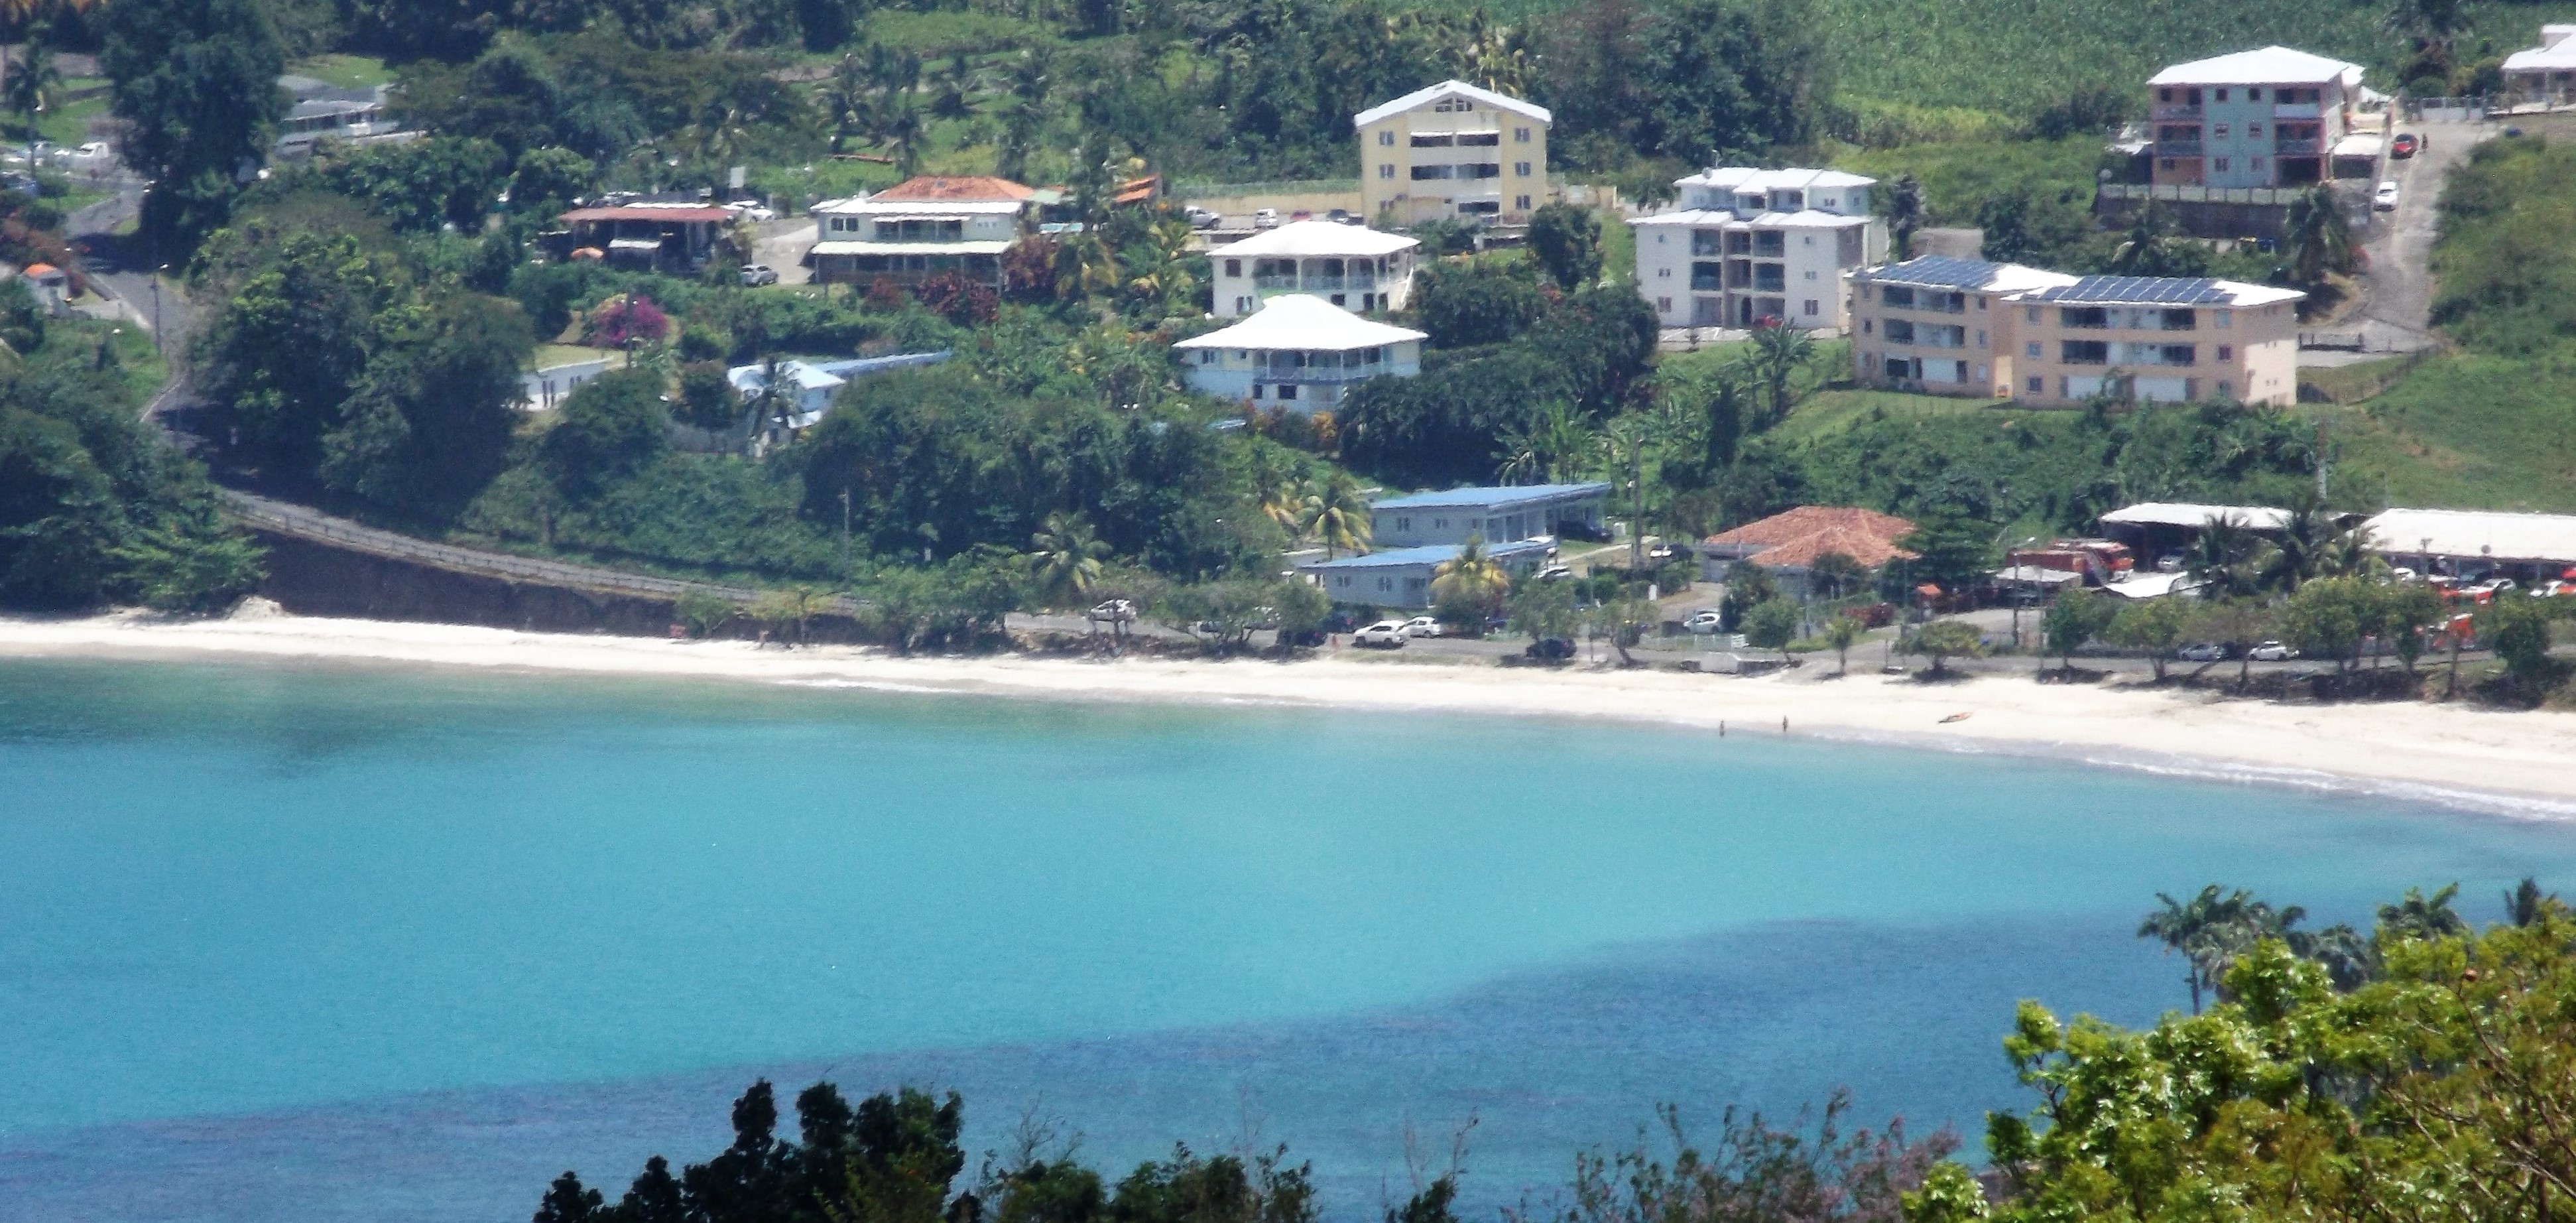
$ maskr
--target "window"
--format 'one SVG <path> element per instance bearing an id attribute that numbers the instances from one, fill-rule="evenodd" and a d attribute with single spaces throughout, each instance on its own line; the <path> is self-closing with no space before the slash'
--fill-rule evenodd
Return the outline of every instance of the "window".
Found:
<path id="1" fill-rule="evenodd" d="M 1667 297 L 1657 297 L 1656 302 L 1656 307 L 1659 313 L 1668 313 L 1672 310 L 1671 299 Z"/>
<path id="2" fill-rule="evenodd" d="M 2061 312 L 2061 326 L 2071 328 L 2106 329 L 2111 326 L 2108 309 L 2098 307 L 2062 307 Z"/>
<path id="3" fill-rule="evenodd" d="M 1528 143 L 1531 138 L 1531 131 L 1529 127 L 1524 126 L 1515 128 L 1514 137 L 1515 143 Z"/>
<path id="4" fill-rule="evenodd" d="M 1379 131 L 1377 143 L 1383 147 L 1392 147 L 1395 143 L 1395 132 L 1391 129 Z"/>
<path id="5" fill-rule="evenodd" d="M 2026 344 L 2026 355 L 2029 360 L 2042 360 L 2044 349 L 2042 342 L 2032 341 Z"/>
<path id="6" fill-rule="evenodd" d="M 2249 169 L 2256 173 L 2263 173 L 2266 168 L 2266 157 L 2256 156 L 2249 159 Z"/>
<path id="7" fill-rule="evenodd" d="M 2246 126 L 2246 134 L 2249 139 L 2260 139 L 2263 135 L 2263 125 L 2259 122 L 2249 122 Z"/>
<path id="8" fill-rule="evenodd" d="M 1657 268 L 1657 277 L 1660 279 L 1670 278 L 1671 274 L 1671 268 L 1667 267 Z"/>
<path id="9" fill-rule="evenodd" d="M 1811 235 L 1802 235 L 1802 245 L 1806 247 L 1813 247 L 1815 238 Z"/>
<path id="10" fill-rule="evenodd" d="M 1988 346 L 1987 333 L 1982 329 L 1975 331 L 1975 342 L 1977 347 L 1982 349 Z"/>
<path id="11" fill-rule="evenodd" d="M 1412 530 L 1411 522 L 1409 517 L 1398 516 L 1397 521 L 1397 529 L 1402 532 L 1408 532 Z"/>
<path id="12" fill-rule="evenodd" d="M 1817 279 L 1817 272 L 1810 270 L 1803 273 L 1803 279 L 1807 281 L 1813 281 Z"/>
<path id="13" fill-rule="evenodd" d="M 1456 145 L 1463 147 L 1490 147 L 1499 146 L 1501 133 L 1497 132 L 1469 133 L 1462 133 L 1457 136 Z"/>
<path id="14" fill-rule="evenodd" d="M 1447 98 L 1436 102 L 1433 108 L 1435 112 L 1448 113 L 1471 112 L 1474 108 L 1472 100 L 1459 98 Z"/>
<path id="15" fill-rule="evenodd" d="M 2162 158 L 2160 161 L 2160 168 L 2165 171 L 2172 171 L 2176 169 L 2176 160 L 2173 158 Z"/>
<path id="16" fill-rule="evenodd" d="M 2232 329 L 2232 311 L 2227 309 L 2220 309 L 2215 311 L 2215 326 L 2220 329 Z"/>
<path id="17" fill-rule="evenodd" d="M 1395 167 L 1390 163 L 1380 164 L 1378 177 L 1382 180 L 1390 180 L 1394 178 Z"/>
<path id="18" fill-rule="evenodd" d="M 2197 311 L 2186 308 L 2168 308 L 2161 311 L 2161 329 L 2171 331 L 2187 331 L 2196 329 Z"/>
<path id="19" fill-rule="evenodd" d="M 2216 385 L 2217 393 L 2222 399 L 2232 397 L 2232 383 L 2226 380 L 2220 380 Z"/>
<path id="20" fill-rule="evenodd" d="M 1218 354 L 1216 350 L 1202 350 L 1198 353 L 1199 363 L 1203 365 L 1212 365 L 1217 362 Z"/>
<path id="21" fill-rule="evenodd" d="M 1726 235 L 1727 252 L 1731 254 L 1750 254 L 1752 238 L 1750 232 L 1733 232 Z"/>
<path id="22" fill-rule="evenodd" d="M 2213 126 L 2212 134 L 2213 139 L 2220 140 L 2228 139 L 2230 135 L 2230 125 L 2222 123 Z M 2224 100 L 2223 96 L 2220 100 Z"/>
<path id="23" fill-rule="evenodd" d="M 2217 172 L 2229 172 L 2231 159 L 2227 157 L 2218 157 L 2213 159 L 2213 170 Z"/>
<path id="24" fill-rule="evenodd" d="M 1410 147 L 1418 148 L 1441 147 L 1451 147 L 1455 139 L 1452 133 L 1417 133 L 1410 136 Z"/>
<path id="25" fill-rule="evenodd" d="M 2248 102 L 2258 102 L 2262 100 L 2262 88 L 2258 86 L 2248 86 L 2246 93 Z"/>
<path id="26" fill-rule="evenodd" d="M 1820 315 L 1819 302 L 1814 299 L 1808 299 L 1803 302 L 1803 313 L 1810 316 Z"/>
<path id="27" fill-rule="evenodd" d="M 1291 383 L 1283 383 L 1278 386 L 1277 398 L 1284 401 L 1292 401 L 1297 399 L 1299 388 L 1297 384 Z"/>
<path id="28" fill-rule="evenodd" d="M 1785 255 L 1785 235 L 1778 231 L 1761 231 L 1753 234 L 1753 253 L 1758 256 L 1781 257 Z"/>
<path id="29" fill-rule="evenodd" d="M 1531 197 L 1527 195 L 1517 195 L 1515 199 L 1515 211 L 1528 211 L 1531 206 Z"/>
<path id="30" fill-rule="evenodd" d="M 1697 229 L 1692 231 L 1692 255 L 1702 257 L 1715 256 L 1720 254 L 1723 235 L 1720 230 L 1708 229 Z"/>
<path id="31" fill-rule="evenodd" d="M 1531 163 L 1527 161 L 1520 161 L 1515 163 L 1513 172 L 1515 176 L 1528 177 L 1531 173 Z"/>
<path id="32" fill-rule="evenodd" d="M 2040 307 L 2032 306 L 2026 308 L 2026 321 L 2035 324 L 2041 322 L 2042 312 Z"/>
<path id="33" fill-rule="evenodd" d="M 2197 349 L 2195 345 L 2160 345 L 2158 364 L 2172 366 L 2190 366 L 2196 364 Z"/>
<path id="34" fill-rule="evenodd" d="M 1410 179 L 1414 181 L 1445 180 L 1453 177 L 1454 167 L 1449 165 L 1417 165 L 1410 168 Z"/>
<path id="35" fill-rule="evenodd" d="M 1913 307 L 1915 300 L 1914 290 L 1909 286 L 1892 285 L 1884 287 L 1883 298 L 1885 304 L 1895 307 Z"/>
<path id="36" fill-rule="evenodd" d="M 2226 88 L 2219 88 L 2214 91 L 2214 102 L 2223 103 L 2229 101 L 2229 90 Z"/>
<path id="37" fill-rule="evenodd" d="M 2162 88 L 2158 90 L 2158 102 L 2171 103 L 2173 100 L 2173 95 L 2174 91 L 2170 88 Z"/>
<path id="38" fill-rule="evenodd" d="M 1873 334 L 1874 320 L 1864 319 L 1863 324 L 1864 335 Z"/>
<path id="39" fill-rule="evenodd" d="M 1263 384 L 1257 382 L 1252 384 L 1250 397 L 1254 400 L 1260 400 L 1264 398 L 1264 388 Z"/>
<path id="40" fill-rule="evenodd" d="M 2216 360 L 2220 362 L 2227 362 L 2233 359 L 2232 345 L 2219 345 L 2216 349 Z"/>
<path id="41" fill-rule="evenodd" d="M 1911 344 L 1915 342 L 1915 326 L 1910 320 L 1890 319 L 1888 323 L 1888 329 L 1885 334 L 1888 342 L 1898 344 Z"/>
<path id="42" fill-rule="evenodd" d="M 2107 365 L 2109 360 L 2107 343 L 2100 341 L 2069 341 L 2061 341 L 2061 362 L 2073 365 Z"/>
<path id="43" fill-rule="evenodd" d="M 1225 261 L 1225 275 L 1229 277 L 1240 277 L 1242 273 L 1240 259 L 1231 258 Z"/>
<path id="44" fill-rule="evenodd" d="M 2027 379 L 2027 392 L 2032 395 L 2039 395 L 2044 394 L 2044 377 L 2034 376 Z"/>

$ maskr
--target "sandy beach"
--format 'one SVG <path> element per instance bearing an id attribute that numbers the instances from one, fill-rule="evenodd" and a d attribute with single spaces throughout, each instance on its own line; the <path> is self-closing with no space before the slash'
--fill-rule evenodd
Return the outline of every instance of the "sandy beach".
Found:
<path id="1" fill-rule="evenodd" d="M 274 616 L 174 622 L 130 614 L 71 620 L 0 619 L 0 657 L 174 658 L 366 663 L 1085 700 L 1246 703 L 1367 710 L 1624 720 L 1751 736 L 1799 735 L 1871 740 L 1954 750 L 2041 755 L 2271 784 L 2360 790 L 2534 817 L 2576 817 L 2576 715 L 2413 704 L 2288 705 L 2186 692 L 2040 683 L 1999 675 L 1935 686 L 1855 668 L 1848 678 L 1820 681 L 1632 671 L 1553 671 L 1413 663 L 1396 656 L 1339 654 L 1300 662 L 901 657 L 862 647 L 764 648 L 745 643 L 532 633 L 464 626 Z"/>

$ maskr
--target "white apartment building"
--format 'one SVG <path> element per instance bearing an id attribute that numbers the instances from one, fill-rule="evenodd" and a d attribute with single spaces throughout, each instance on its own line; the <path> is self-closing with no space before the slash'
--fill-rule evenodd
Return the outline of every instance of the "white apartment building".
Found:
<path id="1" fill-rule="evenodd" d="M 989 176 L 919 176 L 869 196 L 857 196 L 815 204 L 808 211 L 816 219 L 818 240 L 809 253 L 816 283 L 869 283 L 881 278 L 906 287 L 949 272 L 998 289 L 1003 283 L 1000 256 L 1021 236 L 1024 217 L 1034 208 L 1035 189 Z"/>
<path id="2" fill-rule="evenodd" d="M 1326 221 L 1294 222 L 1211 251 L 1214 314 L 1230 319 L 1251 314 L 1269 297 L 1295 293 L 1315 295 L 1338 307 L 1361 312 L 1398 311 L 1408 304 L 1419 242 L 1411 237 Z"/>
<path id="3" fill-rule="evenodd" d="M 1519 223 L 1547 199 L 1547 139 L 1553 116 L 1547 108 L 1451 79 L 1354 115 L 1360 145 L 1363 215 L 1374 224 L 1399 228 L 1442 217 Z"/>
<path id="4" fill-rule="evenodd" d="M 1768 321 L 1804 328 L 1847 328 L 1843 273 L 1883 261 L 1888 246 L 1884 221 L 1870 215 L 1870 190 L 1877 180 L 1834 170 L 1719 167 L 1675 181 L 1680 194 L 1675 209 L 1634 220 L 1637 286 L 1664 327 L 1747 327 Z"/>
<path id="5" fill-rule="evenodd" d="M 2364 94 L 2362 67 L 2278 45 L 2169 66 L 2150 79 L 2154 147 L 2152 177 L 2153 183 L 2238 188 L 2302 187 L 2335 177 L 2334 159 L 2376 166 L 2378 137 L 2349 135 Z"/>

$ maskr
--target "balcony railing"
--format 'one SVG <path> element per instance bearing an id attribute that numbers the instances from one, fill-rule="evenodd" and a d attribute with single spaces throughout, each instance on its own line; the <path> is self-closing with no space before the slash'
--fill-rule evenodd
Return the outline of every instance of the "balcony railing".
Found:
<path id="1" fill-rule="evenodd" d="M 2277 119 L 2315 119 L 2321 116 L 2321 103 L 2289 103 L 2274 105 L 2272 114 Z"/>
<path id="2" fill-rule="evenodd" d="M 1285 274 L 1258 275 L 1254 277 L 1256 291 L 1297 292 L 1336 292 L 1350 290 L 1371 290 L 1377 287 L 1374 272 L 1362 274 L 1357 273 L 1338 276 L 1319 274 L 1301 276 Z"/>
<path id="3" fill-rule="evenodd" d="M 2202 106 L 2183 104 L 2165 104 L 2154 107 L 2152 117 L 2156 120 L 2196 120 L 2203 117 L 2204 112 Z"/>
<path id="4" fill-rule="evenodd" d="M 2186 141 L 2176 140 L 2174 141 L 2157 141 L 2155 148 L 2156 155 L 2162 157 L 2198 157 L 2203 155 L 2205 145 L 2197 140 Z"/>
<path id="5" fill-rule="evenodd" d="M 1383 364 L 1353 368 L 1286 367 L 1253 367 L 1253 375 L 1256 380 L 1268 382 L 1288 382 L 1304 384 L 1343 383 L 1363 381 L 1386 373 L 1388 367 Z"/>
<path id="6" fill-rule="evenodd" d="M 2285 139 L 2278 139 L 2275 144 L 2275 152 L 2281 154 L 2316 154 L 2322 152 L 2323 142 L 2318 139 Z"/>

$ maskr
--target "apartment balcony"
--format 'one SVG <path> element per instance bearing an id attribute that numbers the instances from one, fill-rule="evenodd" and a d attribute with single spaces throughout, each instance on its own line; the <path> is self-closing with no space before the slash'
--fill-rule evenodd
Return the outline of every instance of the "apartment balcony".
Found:
<path id="1" fill-rule="evenodd" d="M 1302 276 L 1282 274 L 1258 275 L 1253 278 L 1256 290 L 1262 292 L 1339 292 L 1353 290 L 1368 291 L 1377 288 L 1377 277 L 1373 273 L 1333 275 L 1317 273 Z"/>
<path id="2" fill-rule="evenodd" d="M 2280 139 L 2275 142 L 2274 153 L 2281 154 L 2296 155 L 2300 154 L 2313 155 L 2323 152 L 2323 141 L 2316 139 Z"/>
<path id="3" fill-rule="evenodd" d="M 2161 157 L 2201 157 L 2205 150 L 2204 142 L 2198 140 L 2176 141 L 2158 141 L 2155 146 L 2155 155 Z"/>
<path id="4" fill-rule="evenodd" d="M 1384 363 L 1373 365 L 1346 367 L 1283 366 L 1277 367 L 1253 366 L 1251 373 L 1256 381 L 1307 384 L 1345 384 L 1365 381 L 1387 372 L 1389 367 Z"/>
<path id="5" fill-rule="evenodd" d="M 1713 292 L 1722 291 L 1725 287 L 1720 276 L 1693 273 L 1690 282 L 1690 289 L 1695 292 Z"/>
<path id="6" fill-rule="evenodd" d="M 2192 121 L 2201 119 L 2204 114 L 2203 106 L 2184 104 L 2166 104 L 2153 107 L 2153 119 L 2159 121 Z"/>
<path id="7" fill-rule="evenodd" d="M 2322 107 L 2320 103 L 2292 103 L 2288 104 L 2276 104 L 2271 111 L 2275 119 L 2317 119 L 2321 117 Z"/>

